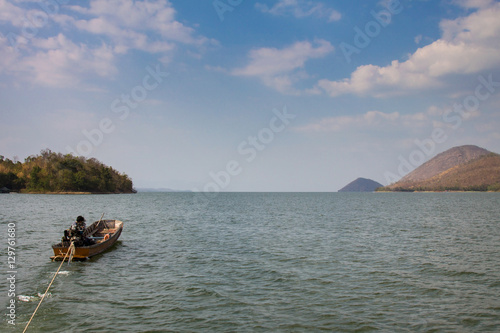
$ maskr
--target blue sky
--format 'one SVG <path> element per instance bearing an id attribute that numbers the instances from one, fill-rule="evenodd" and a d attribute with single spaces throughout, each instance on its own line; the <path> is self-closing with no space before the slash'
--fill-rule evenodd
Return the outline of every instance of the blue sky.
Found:
<path id="1" fill-rule="evenodd" d="M 251 1 L 241 0 L 199 1 L 127 1 L 99 0 L 72 2 L 66 0 L 12 1 L 0 0 L 0 153 L 6 157 L 23 159 L 44 149 L 96 158 L 131 176 L 136 187 L 164 187 L 187 190 L 228 191 L 336 191 L 357 177 L 370 178 L 387 185 L 436 154 L 457 145 L 474 144 L 500 153 L 500 2 L 487 0 L 438 0 L 329 1 L 301 0 Z"/>

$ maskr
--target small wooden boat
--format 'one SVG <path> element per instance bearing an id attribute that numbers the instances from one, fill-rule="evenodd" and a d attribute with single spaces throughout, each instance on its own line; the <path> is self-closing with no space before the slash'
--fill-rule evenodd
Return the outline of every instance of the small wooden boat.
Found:
<path id="1" fill-rule="evenodd" d="M 84 260 L 105 251 L 113 245 L 118 239 L 123 229 L 123 222 L 118 220 L 101 220 L 93 223 L 85 229 L 83 234 L 84 236 L 95 240 L 95 244 L 87 246 L 77 246 L 74 251 L 73 260 Z M 70 241 L 65 241 L 52 245 L 52 246 L 55 255 L 50 258 L 59 261 L 64 259 L 71 245 Z"/>

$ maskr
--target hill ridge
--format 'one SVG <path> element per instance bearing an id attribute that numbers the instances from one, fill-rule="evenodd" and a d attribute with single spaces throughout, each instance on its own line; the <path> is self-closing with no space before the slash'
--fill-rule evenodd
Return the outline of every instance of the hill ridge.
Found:
<path id="1" fill-rule="evenodd" d="M 435 157 L 423 164 L 397 182 L 381 189 L 383 191 L 500 191 L 500 155 L 474 145 L 465 145 L 452 148 L 435 156 Z"/>
<path id="2" fill-rule="evenodd" d="M 465 163 L 490 153 L 490 151 L 475 145 L 464 145 L 451 148 L 438 154 L 434 157 L 403 177 L 400 181 L 406 182 L 411 181 L 419 181 L 431 178 L 451 168 Z"/>

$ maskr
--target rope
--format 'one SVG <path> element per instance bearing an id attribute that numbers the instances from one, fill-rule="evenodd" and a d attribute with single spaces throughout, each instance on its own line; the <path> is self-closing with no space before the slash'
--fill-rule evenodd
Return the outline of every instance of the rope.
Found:
<path id="1" fill-rule="evenodd" d="M 53 277 L 41 299 L 33 314 L 32 315 L 23 332 L 24 333 L 26 332 L 31 322 L 40 306 L 48 292 L 50 288 L 61 268 L 67 256 L 74 251 L 75 247 L 74 243 L 72 242 L 70 246 L 59 267 Z"/>
<path id="2" fill-rule="evenodd" d="M 70 248 L 67 250 L 70 252 L 68 262 L 68 266 L 71 261 L 72 261 L 74 254 L 75 249 L 74 242 L 72 242 Z M 64 259 L 63 257 L 63 261 L 64 263 Z"/>

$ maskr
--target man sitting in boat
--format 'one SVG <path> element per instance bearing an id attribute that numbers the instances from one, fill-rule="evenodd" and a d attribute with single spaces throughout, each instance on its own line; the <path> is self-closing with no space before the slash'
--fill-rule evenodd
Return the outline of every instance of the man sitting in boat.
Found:
<path id="1" fill-rule="evenodd" d="M 71 226 L 68 230 L 65 230 L 64 234 L 63 241 L 74 241 L 75 246 L 86 246 L 94 244 L 94 240 L 90 239 L 83 235 L 86 228 L 85 219 L 83 216 L 78 216 L 75 222 Z"/>

